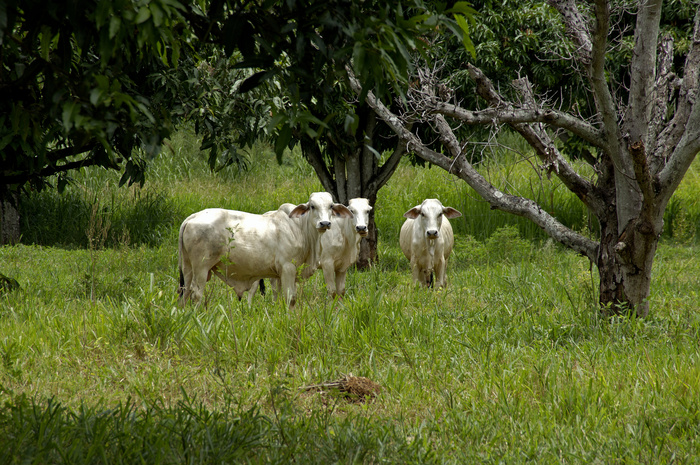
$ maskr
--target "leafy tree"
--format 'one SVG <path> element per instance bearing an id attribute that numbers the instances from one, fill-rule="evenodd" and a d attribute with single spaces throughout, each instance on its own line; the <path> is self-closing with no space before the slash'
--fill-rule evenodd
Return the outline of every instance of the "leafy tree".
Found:
<path id="1" fill-rule="evenodd" d="M 681 8 L 670 8 L 661 0 L 643 0 L 618 11 L 620 5 L 603 0 L 590 3 L 571 0 L 549 0 L 564 27 L 575 54 L 565 61 L 573 73 L 581 73 L 594 112 L 587 114 L 576 107 L 567 107 L 555 94 L 546 99 L 537 92 L 540 83 L 525 76 L 510 83 L 515 93 L 503 92 L 479 67 L 467 63 L 465 67 L 485 108 L 472 111 L 440 97 L 440 81 L 434 73 L 423 74 L 419 88 L 410 96 L 411 112 L 395 114 L 370 92 L 367 101 L 400 137 L 409 141 L 409 149 L 462 179 L 495 208 L 528 218 L 559 242 L 585 256 L 597 267 L 600 278 L 600 303 L 607 313 L 632 311 L 641 316 L 648 314 L 652 265 L 662 228 L 664 210 L 700 149 L 700 105 L 695 97 L 700 93 L 700 10 L 690 2 L 669 2 Z M 462 125 L 509 126 L 530 144 L 540 161 L 539 169 L 557 178 L 584 204 L 599 223 L 600 237 L 593 239 L 564 225 L 533 200 L 510 194 L 507 189 L 494 186 L 471 165 L 453 128 Z M 589 168 L 581 170 L 554 141 L 553 136 L 561 131 L 574 134 L 595 149 L 584 159 Z M 443 153 L 422 143 L 404 121 L 415 119 L 417 114 L 423 115 L 435 128 L 445 149 Z M 362 93 L 361 84 L 354 82 L 355 92 Z"/>
<path id="2" fill-rule="evenodd" d="M 112 0 L 49 2 L 9 0 L 0 4 L 0 124 L 0 198 L 5 216 L 12 206 L 22 188 L 41 189 L 47 187 L 49 178 L 56 176 L 58 189 L 66 185 L 71 170 L 88 165 L 124 170 L 122 183 L 144 182 L 143 171 L 145 158 L 156 153 L 172 127 L 169 106 L 157 100 L 148 76 L 178 62 L 182 46 L 192 37 L 185 26 L 182 5 L 168 0 L 154 0 L 148 3 Z M 10 226 L 3 220 L 2 230 Z"/>
<path id="3" fill-rule="evenodd" d="M 249 132 L 246 141 L 261 137 L 273 139 L 278 158 L 288 148 L 298 144 L 324 187 L 337 201 L 345 202 L 354 197 L 366 197 L 373 206 L 379 190 L 392 175 L 405 151 L 402 143 L 348 87 L 345 67 L 351 62 L 359 77 L 380 95 L 401 94 L 412 65 L 412 53 L 425 53 L 427 42 L 415 38 L 433 34 L 437 27 L 446 27 L 462 37 L 466 23 L 462 16 L 472 14 L 465 2 L 448 9 L 443 5 L 427 6 L 417 1 L 406 7 L 377 1 L 361 2 L 334 1 L 310 2 L 269 2 L 261 4 L 228 2 L 219 14 L 209 11 L 208 17 L 216 18 L 215 26 L 209 28 L 208 40 L 224 45 L 231 59 L 223 66 L 229 69 L 246 68 L 258 71 L 237 87 L 242 93 L 256 91 L 270 107 L 272 117 L 267 126 L 259 124 L 238 124 Z M 376 257 L 376 230 L 372 216 L 370 220 L 368 237 L 362 243 L 359 264 L 365 266 Z M 225 31 L 240 30 L 246 41 L 233 43 Z M 221 120 L 231 120 L 225 111 L 217 116 L 204 115 Z M 381 153 L 388 150 L 392 153 L 383 163 Z"/>
<path id="4" fill-rule="evenodd" d="M 43 189 L 55 175 L 59 190 L 69 179 L 69 170 L 90 165 L 125 171 L 121 183 L 143 182 L 145 162 L 157 152 L 178 118 L 193 119 L 204 136 L 204 149 L 210 149 L 210 165 L 243 162 L 238 150 L 260 134 L 274 136 L 278 153 L 291 143 L 294 134 L 314 137 L 328 127 L 326 121 L 344 117 L 314 112 L 309 102 L 327 110 L 338 97 L 326 91 L 334 89 L 346 64 L 352 60 L 361 82 L 381 94 L 400 90 L 411 66 L 411 51 L 422 48 L 415 38 L 443 23 L 460 34 L 467 22 L 447 16 L 466 11 L 465 5 L 433 14 L 418 0 L 408 5 L 334 0 L 281 1 L 205 0 L 182 4 L 172 0 L 65 2 L 10 1 L 0 4 L 0 90 L 2 94 L 0 136 L 0 200 L 5 211 L 23 188 Z M 285 86 L 286 105 L 277 107 L 272 129 L 264 127 L 266 104 L 257 98 L 233 98 L 255 89 L 264 94 L 264 85 Z M 227 62 L 223 72 L 210 65 Z M 235 87 L 223 86 L 236 79 Z"/>

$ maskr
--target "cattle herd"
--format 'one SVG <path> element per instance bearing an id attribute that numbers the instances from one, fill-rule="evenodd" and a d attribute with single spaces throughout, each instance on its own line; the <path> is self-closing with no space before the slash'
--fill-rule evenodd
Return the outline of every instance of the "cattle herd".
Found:
<path id="1" fill-rule="evenodd" d="M 191 215 L 183 221 L 179 231 L 179 248 L 178 265 L 180 273 L 179 293 L 182 306 L 190 299 L 198 303 L 203 295 L 205 286 L 213 273 L 234 289 L 240 300 L 247 291 L 250 304 L 262 278 L 270 278 L 277 295 L 281 295 L 290 307 L 296 303 L 296 280 L 298 275 L 303 279 L 310 277 L 318 267 L 322 269 L 328 293 L 332 297 L 345 295 L 346 271 L 357 261 L 361 238 L 367 235 L 369 215 L 372 208 L 366 198 L 351 199 L 347 206 L 334 202 L 330 192 L 311 193 L 309 202 L 297 205 L 286 203 L 275 210 L 261 215 L 217 208 L 206 209 Z M 406 220 L 400 231 L 400 247 L 410 263 L 414 282 L 427 286 L 436 285 L 441 288 L 446 285 L 445 271 L 448 258 L 453 248 L 454 238 L 449 219 L 461 216 L 460 212 L 450 207 L 444 207 L 438 199 L 428 199 L 404 213 Z"/>

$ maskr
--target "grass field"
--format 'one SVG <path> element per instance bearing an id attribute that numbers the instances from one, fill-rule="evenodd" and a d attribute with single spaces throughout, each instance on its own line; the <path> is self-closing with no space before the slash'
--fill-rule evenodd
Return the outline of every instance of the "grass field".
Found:
<path id="1" fill-rule="evenodd" d="M 530 224 L 491 211 L 464 186 L 437 169 L 420 169 L 404 164 L 380 194 L 375 211 L 379 230 L 379 260 L 369 272 L 349 272 L 347 298 L 341 302 L 328 301 L 321 273 L 300 284 L 301 302 L 289 310 L 269 296 L 256 295 L 251 308 L 218 280 L 208 283 L 206 305 L 177 307 L 177 226 L 191 212 L 213 206 L 260 212 L 275 208 L 284 201 L 301 202 L 321 186 L 298 154 L 291 154 L 280 167 L 269 150 L 257 150 L 251 172 L 209 174 L 191 133 L 184 132 L 171 142 L 172 152 L 153 162 L 147 186 L 117 189 L 118 176 L 102 171 L 81 172 L 65 194 L 37 193 L 23 203 L 24 235 L 21 245 L 0 248 L 0 272 L 19 280 L 21 290 L 0 295 L 0 458 L 0 463 L 380 463 L 696 463 L 700 462 L 700 317 L 697 310 L 700 263 L 695 239 L 698 190 L 694 168 L 673 202 L 666 233 L 655 262 L 650 317 L 602 319 L 596 309 L 596 273 L 584 259 L 546 240 Z M 448 289 L 433 291 L 415 288 L 397 240 L 403 212 L 426 197 L 437 197 L 465 214 L 455 222 L 456 248 L 448 268 Z M 583 211 L 555 183 L 525 177 L 523 166 L 483 167 L 519 192 L 537 192 L 557 214 L 581 230 L 590 227 Z M 347 402 L 343 397 L 304 390 L 306 386 L 338 379 L 347 374 L 366 377 L 383 387 L 374 402 Z"/>

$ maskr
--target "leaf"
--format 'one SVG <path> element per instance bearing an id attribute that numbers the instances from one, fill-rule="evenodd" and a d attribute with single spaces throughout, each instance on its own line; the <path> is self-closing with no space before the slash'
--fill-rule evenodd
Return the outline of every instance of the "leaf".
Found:
<path id="1" fill-rule="evenodd" d="M 365 146 L 368 150 L 374 154 L 377 160 L 380 160 L 381 158 L 381 154 L 375 149 L 370 145 L 366 144 L 365 145 Z"/>
<path id="2" fill-rule="evenodd" d="M 288 146 L 291 140 L 292 134 L 291 128 L 289 124 L 285 124 L 279 131 L 278 137 L 275 142 L 275 151 L 278 161 L 281 160 L 283 152 Z"/>
<path id="3" fill-rule="evenodd" d="M 144 6 L 140 8 L 136 18 L 135 21 L 136 24 L 140 24 L 145 22 L 146 21 L 151 17 L 151 13 L 150 9 L 146 6 Z"/>
<path id="4" fill-rule="evenodd" d="M 238 90 L 241 93 L 245 93 L 257 87 L 261 82 L 265 80 L 269 77 L 270 73 L 265 71 L 261 71 L 254 74 L 248 78 L 243 81 Z"/>
<path id="5" fill-rule="evenodd" d="M 112 39 L 117 35 L 121 26 L 121 21 L 119 17 L 115 15 L 111 17 L 109 27 L 109 38 Z"/>
<path id="6" fill-rule="evenodd" d="M 463 45 L 467 51 L 471 54 L 473 58 L 476 58 L 476 51 L 474 46 L 470 38 L 469 33 L 469 27 L 466 18 L 462 15 L 455 15 L 455 19 L 463 33 L 462 38 Z"/>
<path id="7" fill-rule="evenodd" d="M 150 10 L 152 15 L 154 24 L 156 27 L 160 27 L 163 23 L 163 18 L 164 14 L 161 8 L 156 3 L 152 3 L 148 6 L 150 6 Z"/>
<path id="8" fill-rule="evenodd" d="M 50 28 L 47 26 L 42 26 L 41 31 L 41 43 L 40 54 L 43 59 L 47 61 L 49 60 L 50 48 L 50 43 L 52 39 L 52 34 Z"/>
<path id="9" fill-rule="evenodd" d="M 73 123 L 75 119 L 78 112 L 78 105 L 72 101 L 64 103 L 63 107 L 62 118 L 63 125 L 66 131 L 70 131 L 74 125 Z"/>

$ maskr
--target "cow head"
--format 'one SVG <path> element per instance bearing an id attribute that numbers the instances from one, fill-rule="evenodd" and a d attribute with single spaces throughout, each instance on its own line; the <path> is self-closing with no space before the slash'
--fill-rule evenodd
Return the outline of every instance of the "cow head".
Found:
<path id="1" fill-rule="evenodd" d="M 363 237 L 367 236 L 368 230 L 369 214 L 372 209 L 367 198 L 354 198 L 349 201 L 348 207 L 354 218 L 355 229 L 358 234 Z"/>
<path id="2" fill-rule="evenodd" d="M 460 212 L 451 207 L 444 207 L 440 201 L 436 199 L 425 199 L 422 204 L 414 207 L 405 213 L 404 217 L 412 219 L 416 221 L 419 230 L 424 232 L 427 239 L 432 240 L 436 239 L 439 235 L 443 217 L 450 219 L 456 218 L 462 216 Z"/>
<path id="3" fill-rule="evenodd" d="M 334 203 L 331 194 L 326 192 L 316 192 L 311 195 L 308 203 L 297 205 L 289 214 L 289 218 L 298 218 L 306 215 L 310 215 L 309 221 L 313 224 L 319 232 L 324 232 L 331 227 L 331 216 L 346 218 L 352 218 L 353 216 L 349 209 L 342 204 Z"/>

